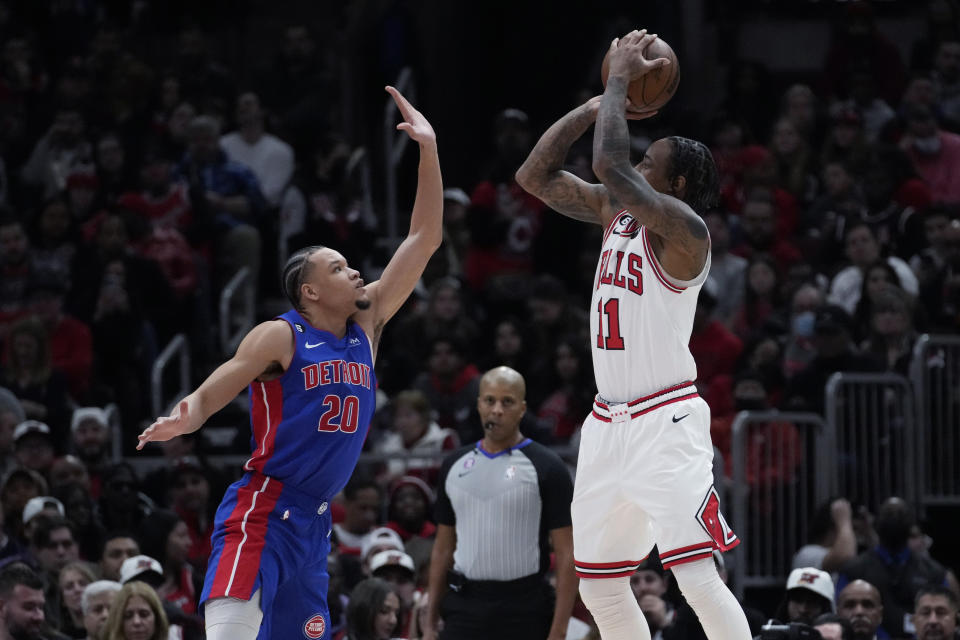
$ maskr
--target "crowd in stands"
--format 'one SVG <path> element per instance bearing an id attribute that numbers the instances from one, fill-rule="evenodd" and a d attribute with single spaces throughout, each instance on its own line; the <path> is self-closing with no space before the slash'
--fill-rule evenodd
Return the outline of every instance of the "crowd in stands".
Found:
<path id="1" fill-rule="evenodd" d="M 240 468 L 215 468 L 203 432 L 162 445 L 163 462 L 148 474 L 112 452 L 115 438 L 127 455 L 150 414 L 149 365 L 174 334 L 187 335 L 197 377 L 219 361 L 216 296 L 238 269 L 248 268 L 258 302 L 277 297 L 277 266 L 289 252 L 307 244 L 330 244 L 373 281 L 382 265 L 383 226 L 355 170 L 359 145 L 339 131 L 327 51 L 304 25 L 287 26 L 247 87 L 217 53 L 217 34 L 189 24 L 173 32 L 164 49 L 148 52 L 135 41 L 145 18 L 89 13 L 98 3 L 43 3 L 43 10 L 0 0 L 0 563 L 0 613 L 15 638 L 202 638 L 197 608 L 215 505 Z M 734 66 L 721 110 L 698 122 L 648 120 L 630 125 L 637 151 L 662 134 L 699 135 L 712 149 L 722 180 L 721 200 L 705 215 L 712 238 L 712 269 L 700 296 L 690 346 L 698 364 L 698 389 L 711 406 L 720 473 L 730 476 L 731 426 L 737 411 L 765 408 L 824 412 L 824 384 L 834 371 L 906 371 L 918 334 L 960 331 L 960 14 L 955 0 L 929 0 L 927 30 L 906 55 L 879 31 L 869 3 L 850 2 L 835 28 L 822 73 L 770 97 L 773 77 L 759 62 Z M 587 308 L 602 229 L 565 219 L 519 188 L 512 176 L 543 128 L 517 106 L 499 112 L 492 123 L 496 154 L 479 162 L 472 184 L 446 185 L 443 242 L 414 295 L 385 332 L 377 360 L 380 402 L 365 448 L 380 460 L 364 464 L 336 504 L 329 598 L 334 638 L 417 638 L 432 537 L 432 507 L 442 454 L 482 436 L 475 408 L 480 373 L 502 363 L 524 374 L 528 384 L 523 434 L 547 444 L 574 448 L 594 395 Z M 956 627 L 957 587 L 955 575 L 932 559 L 913 506 L 893 499 L 853 513 L 845 499 L 826 505 L 791 575 L 781 611 L 753 611 L 751 620 L 815 621 L 830 638 L 950 638 Z M 638 572 L 633 587 L 657 638 L 694 638 L 692 612 L 654 558 Z M 798 432 L 790 424 L 772 423 L 750 433 L 746 480 L 752 486 L 784 480 L 804 460 L 780 456 L 779 466 L 760 465 L 769 451 L 797 451 Z M 566 169 L 592 183 L 589 136 L 568 156 Z M 246 416 L 240 416 L 236 452 L 247 446 Z M 582 637 L 590 632 L 588 612 L 578 606 Z"/>

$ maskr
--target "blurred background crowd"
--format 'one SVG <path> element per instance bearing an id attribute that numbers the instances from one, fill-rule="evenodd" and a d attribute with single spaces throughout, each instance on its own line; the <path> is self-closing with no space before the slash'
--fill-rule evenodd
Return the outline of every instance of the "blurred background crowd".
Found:
<path id="1" fill-rule="evenodd" d="M 134 456 L 135 435 L 174 399 L 169 353 L 185 355 L 180 384 L 200 380 L 236 346 L 230 336 L 287 308 L 277 286 L 278 268 L 293 249 L 318 242 L 339 250 L 372 281 L 404 232 L 415 176 L 414 153 L 391 163 L 393 122 L 382 85 L 399 82 L 437 129 L 445 181 L 444 241 L 415 292 L 385 332 L 378 359 L 379 406 L 356 477 L 335 507 L 337 549 L 331 567 L 331 614 L 339 632 L 354 614 L 370 637 L 413 637 L 433 529 L 432 502 L 443 453 L 482 437 L 475 409 L 479 374 L 505 363 L 526 376 L 528 410 L 521 431 L 575 463 L 578 428 L 594 397 L 587 310 L 601 232 L 551 211 L 516 185 L 513 174 L 548 123 L 600 91 L 598 72 L 604 42 L 639 25 L 653 25 L 677 50 L 684 79 L 677 97 L 656 119 L 630 124 L 637 160 L 650 141 L 671 133 L 698 138 L 710 145 L 722 179 L 721 199 L 705 216 L 712 236 L 712 272 L 700 295 L 692 340 L 700 392 L 712 408 L 718 485 L 761 518 L 785 510 L 764 487 L 789 485 L 812 464 L 803 429 L 787 420 L 761 422 L 738 441 L 733 423 L 739 412 L 776 409 L 828 417 L 827 379 L 836 372 L 909 374 L 920 335 L 957 336 L 960 323 L 960 10 L 955 0 L 851 2 L 608 3 L 590 19 L 528 3 L 490 3 L 489 11 L 430 1 L 293 2 L 281 10 L 266 2 L 58 1 L 0 0 L 0 559 L 0 601 L 34 589 L 46 599 L 16 620 L 32 639 L 57 630 L 73 637 L 121 638 L 128 620 L 152 620 L 152 636 L 202 637 L 195 604 L 209 548 L 213 509 L 249 447 L 247 404 L 241 397 L 199 433 Z M 863 627 L 842 595 L 856 585 L 884 612 L 867 638 L 915 634 L 914 597 L 929 583 L 949 587 L 942 596 L 956 613 L 956 550 L 931 543 L 950 530 L 913 491 L 900 500 L 884 485 L 795 506 L 790 522 L 806 545 L 768 545 L 786 567 L 757 589 L 738 587 L 760 618 L 773 616 L 786 587 L 782 620 L 835 611 Z M 684 603 L 655 561 L 638 573 L 636 592 L 660 638 L 683 630 Z M 910 452 L 939 449 L 956 483 L 960 390 L 946 386 L 947 441 L 914 440 Z M 768 36 L 787 23 L 815 36 L 804 67 Z M 590 134 L 568 154 L 566 169 L 592 182 Z M 392 620 L 374 620 L 391 592 L 400 600 Z M 905 451 L 893 451 L 892 465 L 906 464 Z M 739 532 L 749 547 L 759 528 Z M 132 612 L 108 617 L 108 603 Z M 818 572 L 786 575 L 792 564 Z"/>

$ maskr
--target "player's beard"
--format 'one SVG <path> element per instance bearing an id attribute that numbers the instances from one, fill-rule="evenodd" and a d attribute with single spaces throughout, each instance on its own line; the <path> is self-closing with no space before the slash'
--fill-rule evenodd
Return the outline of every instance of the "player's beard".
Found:
<path id="1" fill-rule="evenodd" d="M 360 310 L 364 310 L 369 309 L 372 303 L 369 299 L 358 299 L 355 303 L 356 307 Z"/>

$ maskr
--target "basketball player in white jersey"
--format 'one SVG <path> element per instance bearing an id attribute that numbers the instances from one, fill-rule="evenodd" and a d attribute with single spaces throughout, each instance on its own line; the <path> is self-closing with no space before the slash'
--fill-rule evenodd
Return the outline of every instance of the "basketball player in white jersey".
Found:
<path id="1" fill-rule="evenodd" d="M 627 120 L 652 116 L 628 109 L 627 88 L 630 81 L 668 62 L 664 59 L 648 60 L 641 54 L 656 36 L 636 31 L 611 44 L 609 76 L 605 93 L 567 114 L 547 130 L 517 174 L 518 183 L 562 214 L 605 227 L 591 306 L 591 341 L 598 396 L 583 426 L 572 510 L 575 561 L 582 598 L 594 617 L 604 640 L 650 640 L 650 632 L 629 584 L 629 577 L 656 543 L 664 568 L 670 568 L 710 640 L 748 640 L 751 636 L 743 610 L 717 574 L 712 558 L 713 549 L 728 550 L 739 542 L 722 517 L 711 471 L 713 450 L 709 432 L 710 412 L 694 386 L 696 367 L 688 347 L 697 297 L 710 267 L 710 239 L 701 214 L 717 198 L 717 173 L 710 151 L 700 142 L 674 136 L 652 142 L 639 166 L 630 165 Z M 596 120 L 592 167 L 603 184 L 589 184 L 562 170 L 567 150 Z"/>

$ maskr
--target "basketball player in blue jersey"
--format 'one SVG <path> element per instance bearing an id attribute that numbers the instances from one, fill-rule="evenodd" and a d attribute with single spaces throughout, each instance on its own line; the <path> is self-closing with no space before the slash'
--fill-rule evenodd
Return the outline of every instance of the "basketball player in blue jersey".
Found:
<path id="1" fill-rule="evenodd" d="M 395 88 L 387 87 L 405 120 L 396 127 L 420 144 L 418 186 L 408 234 L 377 281 L 368 285 L 335 249 L 317 246 L 303 249 L 289 258 L 282 275 L 282 286 L 294 309 L 249 331 L 231 359 L 220 366 L 167 417 L 160 417 L 139 436 L 139 448 L 152 441 L 161 441 L 198 430 L 206 420 L 249 385 L 253 452 L 244 466 L 246 474 L 228 489 L 216 515 L 212 552 L 202 594 L 208 640 L 324 638 L 330 629 L 326 598 L 328 579 L 326 564 L 331 526 L 330 500 L 341 491 L 354 470 L 375 405 L 376 380 L 373 368 L 383 326 L 405 302 L 442 239 L 442 184 L 435 134 L 429 122 Z"/>

